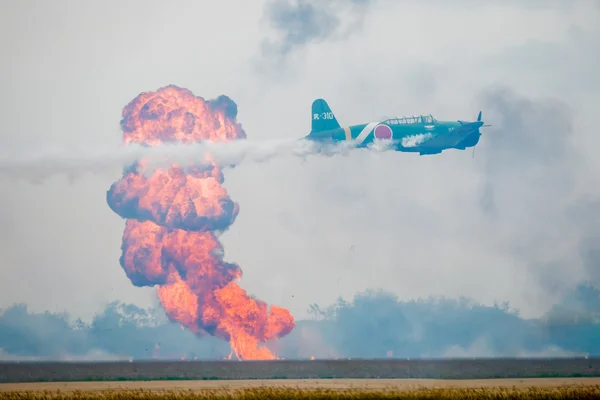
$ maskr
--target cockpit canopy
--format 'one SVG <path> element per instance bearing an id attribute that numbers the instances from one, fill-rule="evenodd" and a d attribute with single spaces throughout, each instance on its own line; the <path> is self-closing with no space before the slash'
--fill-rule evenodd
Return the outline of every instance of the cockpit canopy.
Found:
<path id="1" fill-rule="evenodd" d="M 392 125 L 399 124 L 433 124 L 437 121 L 430 113 L 429 115 L 409 116 L 393 118 L 388 118 L 381 122 Z"/>

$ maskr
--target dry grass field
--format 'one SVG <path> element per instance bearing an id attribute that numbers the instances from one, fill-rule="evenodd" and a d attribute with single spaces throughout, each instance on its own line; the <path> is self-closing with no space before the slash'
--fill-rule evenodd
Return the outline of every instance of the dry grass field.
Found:
<path id="1" fill-rule="evenodd" d="M 280 388 L 325 389 L 340 390 L 358 388 L 373 390 L 391 389 L 405 391 L 410 391 L 422 389 L 444 389 L 511 388 L 550 388 L 588 386 L 600 386 L 600 378 L 533 378 L 529 379 L 497 379 L 463 380 L 409 379 L 320 379 L 298 380 L 294 379 L 284 380 L 255 380 L 171 381 L 134 381 L 122 382 L 114 381 L 92 382 L 45 382 L 0 384 L 0 393 L 12 391 L 22 392 L 27 391 L 50 391 L 73 392 L 77 391 L 92 392 L 144 390 L 154 392 L 174 391 L 181 392 L 211 390 L 234 390 L 265 387 Z"/>
<path id="2" fill-rule="evenodd" d="M 409 399 L 457 399 L 461 398 L 480 399 L 533 399 L 537 398 L 554 399 L 600 398 L 600 378 L 546 378 L 540 379 L 445 380 L 413 379 L 336 379 L 314 380 L 259 380 L 195 381 L 65 382 L 0 384 L 0 400 L 53 398 L 60 399 L 94 399 L 133 400 L 145 398 L 179 400 L 208 399 L 345 399 L 388 398 Z"/>

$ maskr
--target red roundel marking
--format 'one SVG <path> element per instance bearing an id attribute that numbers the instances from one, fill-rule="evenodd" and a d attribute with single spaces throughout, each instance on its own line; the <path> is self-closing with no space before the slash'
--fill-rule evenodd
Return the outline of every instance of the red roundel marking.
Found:
<path id="1" fill-rule="evenodd" d="M 385 125 L 377 125 L 374 131 L 374 135 L 376 139 L 391 139 L 392 137 L 392 130 L 389 126 Z"/>

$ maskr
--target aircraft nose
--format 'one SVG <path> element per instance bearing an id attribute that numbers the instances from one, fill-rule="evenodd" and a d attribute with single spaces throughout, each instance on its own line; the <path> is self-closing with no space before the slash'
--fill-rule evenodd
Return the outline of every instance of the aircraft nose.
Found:
<path id="1" fill-rule="evenodd" d="M 475 121 L 477 122 L 471 122 L 467 124 L 465 124 L 465 127 L 470 130 L 473 129 L 477 129 L 484 125 L 484 122 L 480 121 Z"/>

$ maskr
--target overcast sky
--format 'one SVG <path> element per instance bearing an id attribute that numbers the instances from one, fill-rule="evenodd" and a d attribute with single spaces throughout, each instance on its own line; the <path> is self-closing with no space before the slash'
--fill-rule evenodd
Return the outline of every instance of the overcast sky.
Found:
<path id="1" fill-rule="evenodd" d="M 308 134 L 311 102 L 318 97 L 326 98 L 341 124 L 358 124 L 386 116 L 431 113 L 439 119 L 474 120 L 481 109 L 487 127 L 473 159 L 470 151 L 448 151 L 434 156 L 356 151 L 347 156 L 298 158 L 283 156 L 261 164 L 246 163 L 225 172 L 225 186 L 240 208 L 238 219 L 222 237 L 226 260 L 240 264 L 244 274 L 240 284 L 258 298 L 290 309 L 300 319 L 310 303 L 326 304 L 369 288 L 384 288 L 404 299 L 430 296 L 468 296 L 479 302 L 509 301 L 525 316 L 539 316 L 579 281 L 589 280 L 600 285 L 600 161 L 596 155 L 600 142 L 596 119 L 600 97 L 600 5 L 598 1 L 445 1 L 350 0 L 306 1 L 301 8 L 282 0 L 160 1 L 21 1 L 0 3 L 0 51 L 0 147 L 5 154 L 25 155 L 49 148 L 79 148 L 83 155 L 99 146 L 118 146 L 122 138 L 119 126 L 122 108 L 141 92 L 175 84 L 207 99 L 226 93 L 238 104 L 238 119 L 251 140 L 292 139 Z M 153 289 L 133 287 L 118 263 L 124 222 L 106 204 L 106 191 L 120 176 L 120 168 L 101 174 L 87 174 L 73 181 L 61 174 L 40 182 L 0 174 L 0 308 L 22 301 L 35 310 L 68 311 L 87 319 L 115 298 L 145 306 L 152 303 Z"/>

